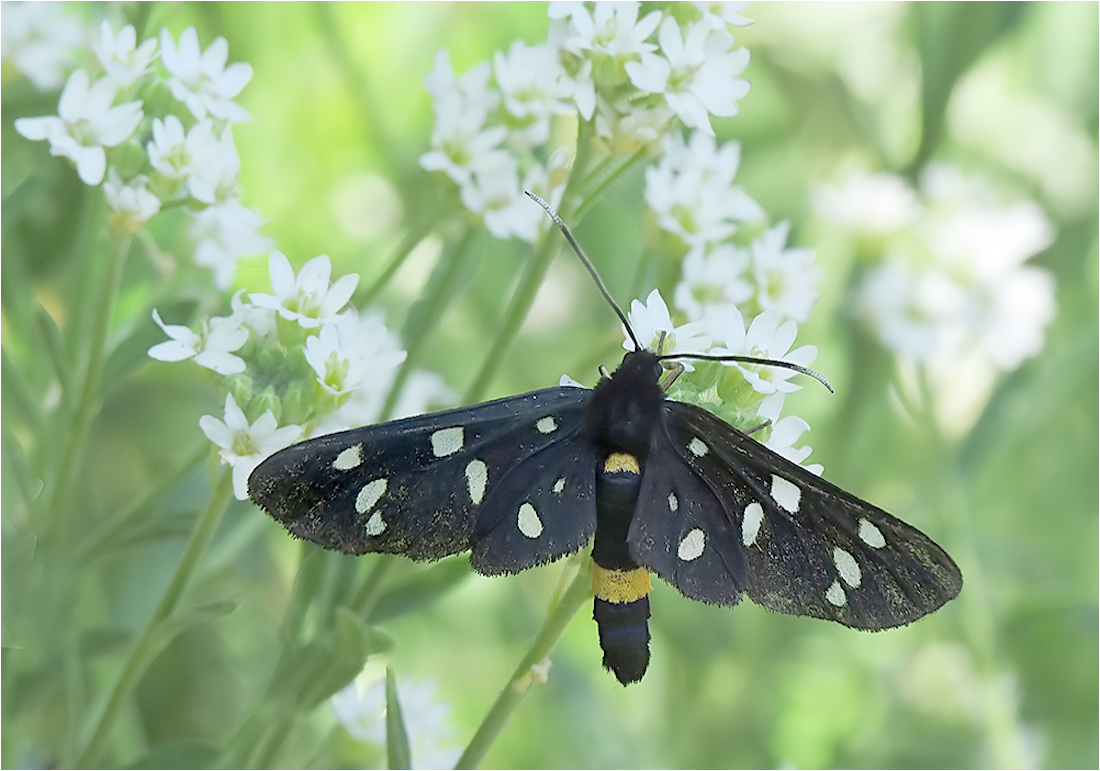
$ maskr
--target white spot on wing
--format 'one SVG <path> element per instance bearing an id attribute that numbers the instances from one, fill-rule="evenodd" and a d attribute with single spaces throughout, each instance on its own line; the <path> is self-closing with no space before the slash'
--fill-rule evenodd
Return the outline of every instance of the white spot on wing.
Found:
<path id="1" fill-rule="evenodd" d="M 556 494 L 560 494 L 564 489 L 566 482 L 565 477 L 560 477 L 555 483 L 553 487 L 553 492 Z"/>
<path id="2" fill-rule="evenodd" d="M 381 513 L 376 511 L 367 522 L 365 527 L 365 531 L 368 536 L 377 536 L 384 532 L 386 528 L 386 524 L 382 517 Z"/>
<path id="3" fill-rule="evenodd" d="M 692 453 L 698 457 L 703 457 L 709 450 L 708 446 L 699 438 L 695 437 L 691 441 L 688 446 L 688 448 Z"/>
<path id="4" fill-rule="evenodd" d="M 706 538 L 704 531 L 698 528 L 695 528 L 688 532 L 681 541 L 678 547 L 677 553 L 679 558 L 684 561 L 691 561 L 701 556 L 704 550 Z"/>
<path id="5" fill-rule="evenodd" d="M 846 595 L 843 589 L 837 581 L 834 581 L 825 593 L 825 597 L 827 601 L 836 606 L 840 607 L 845 605 L 847 601 Z"/>
<path id="6" fill-rule="evenodd" d="M 356 498 L 355 505 L 355 509 L 359 514 L 363 514 L 370 510 L 378 501 L 385 492 L 387 488 L 387 479 L 381 478 L 372 481 L 367 484 L 361 489 Z"/>
<path id="7" fill-rule="evenodd" d="M 520 532 L 525 536 L 532 539 L 538 538 L 543 533 L 543 526 L 533 505 L 528 502 L 524 502 L 519 509 L 517 522 Z"/>
<path id="8" fill-rule="evenodd" d="M 866 518 L 859 518 L 859 524 L 858 535 L 861 540 L 868 545 L 874 548 L 881 548 L 885 546 L 885 538 L 879 529 Z"/>
<path id="9" fill-rule="evenodd" d="M 851 587 L 855 588 L 860 586 L 862 578 L 861 571 L 858 564 L 853 556 L 845 550 L 839 547 L 834 547 L 832 555 L 833 561 L 839 573 L 842 580 Z"/>
<path id="10" fill-rule="evenodd" d="M 554 417 L 550 416 L 547 416 L 540 419 L 536 422 L 536 427 L 539 432 L 545 434 L 553 433 L 559 427 Z"/>
<path id="11" fill-rule="evenodd" d="M 476 505 L 482 501 L 487 485 L 487 466 L 483 461 L 475 459 L 468 464 L 465 469 L 465 473 L 468 489 L 472 503 Z"/>
<path id="12" fill-rule="evenodd" d="M 464 442 L 464 429 L 460 426 L 437 430 L 431 436 L 431 440 L 433 452 L 436 457 L 444 457 L 452 454 L 462 449 Z"/>
<path id="13" fill-rule="evenodd" d="M 678 510 L 679 504 L 678 500 L 675 494 L 670 492 L 668 499 L 668 504 L 670 511 L 674 513 Z"/>
<path id="14" fill-rule="evenodd" d="M 742 521 L 742 542 L 745 547 L 755 544 L 764 515 L 763 508 L 759 502 L 752 502 L 745 509 Z"/>
<path id="15" fill-rule="evenodd" d="M 801 491 L 795 484 L 784 478 L 778 475 L 773 474 L 772 479 L 771 496 L 779 506 L 791 513 L 797 512 L 799 507 L 801 495 Z"/>
<path id="16" fill-rule="evenodd" d="M 332 465 L 335 470 L 350 470 L 360 465 L 363 461 L 362 444 L 360 443 L 347 448 L 338 454 Z"/>

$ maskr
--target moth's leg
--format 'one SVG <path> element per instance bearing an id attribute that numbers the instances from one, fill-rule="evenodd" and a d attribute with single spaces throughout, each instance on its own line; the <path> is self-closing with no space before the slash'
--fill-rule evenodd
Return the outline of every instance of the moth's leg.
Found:
<path id="1" fill-rule="evenodd" d="M 748 435 L 751 435 L 771 425 L 771 419 L 765 419 L 763 422 L 743 432 Z"/>
<path id="2" fill-rule="evenodd" d="M 683 364 L 674 360 L 671 364 L 667 365 L 666 373 L 666 377 L 660 385 L 662 392 L 667 392 L 668 389 L 685 370 Z"/>

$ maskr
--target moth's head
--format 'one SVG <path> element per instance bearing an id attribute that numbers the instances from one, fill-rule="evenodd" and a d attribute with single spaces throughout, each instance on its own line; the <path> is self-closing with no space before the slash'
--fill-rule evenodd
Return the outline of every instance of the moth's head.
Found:
<path id="1" fill-rule="evenodd" d="M 642 349 L 626 353 L 614 375 L 624 380 L 632 381 L 657 382 L 663 371 L 663 367 L 657 353 Z"/>

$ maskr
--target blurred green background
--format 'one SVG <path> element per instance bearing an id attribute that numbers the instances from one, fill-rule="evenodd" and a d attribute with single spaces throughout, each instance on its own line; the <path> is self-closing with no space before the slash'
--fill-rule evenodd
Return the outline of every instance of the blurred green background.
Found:
<path id="1" fill-rule="evenodd" d="M 601 669 L 596 630 L 586 608 L 577 614 L 554 654 L 549 682 L 530 693 L 486 758 L 486 767 L 1095 767 L 1098 763 L 1098 545 L 1097 7 L 1095 3 L 872 4 L 752 4 L 736 40 L 751 50 L 750 90 L 735 118 L 713 120 L 719 138 L 743 143 L 739 182 L 776 220 L 791 219 L 794 244 L 814 247 L 825 274 L 822 297 L 798 339 L 822 349 L 814 365 L 835 383 L 838 397 L 812 387 L 788 397 L 786 410 L 809 420 L 808 442 L 828 478 L 931 534 L 960 564 L 966 583 L 959 599 L 913 626 L 874 635 L 768 612 L 747 602 L 734 610 L 706 607 L 660 584 L 652 597 L 652 665 L 642 683 L 625 689 Z M 356 4 L 180 3 L 124 9 L 147 18 L 147 33 L 196 25 L 203 44 L 224 35 L 233 61 L 249 62 L 256 73 L 239 100 L 253 120 L 236 128 L 244 203 L 269 219 L 265 231 L 297 266 L 319 253 L 332 257 L 335 274 L 359 273 L 361 294 L 380 275 L 405 230 L 440 205 L 439 182 L 417 166 L 432 129 L 431 103 L 421 84 L 437 48 L 445 47 L 458 74 L 517 40 L 543 42 L 548 24 L 544 3 Z M 1059 232 L 1055 244 L 1033 261 L 1055 274 L 1058 306 L 1043 352 L 1001 380 L 973 429 L 954 445 L 934 442 L 895 408 L 889 367 L 858 367 L 871 377 L 854 383 L 856 336 L 844 307 L 853 249 L 814 216 L 809 191 L 855 165 L 914 174 L 931 158 L 955 161 L 1041 203 Z M 111 736 L 108 765 L 202 764 L 254 711 L 280 651 L 280 626 L 301 547 L 250 503 L 234 502 L 187 592 L 188 606 L 231 599 L 234 613 L 180 634 L 152 661 Z M 188 525 L 209 494 L 206 470 L 197 467 L 149 505 L 150 527 L 128 542 L 113 542 L 73 580 L 93 587 L 75 608 L 23 602 L 23 575 L 5 550 L 3 766 L 51 766 L 87 722 L 60 694 L 71 658 L 43 659 L 20 633 L 46 613 L 68 656 L 86 657 L 80 704 L 93 708 L 116 676 L 134 634 L 144 627 L 181 552 Z M 371 618 L 395 642 L 384 658 L 403 677 L 435 681 L 461 746 L 468 740 L 538 629 L 563 567 L 553 565 L 501 580 L 401 561 L 389 578 L 392 589 Z M 118 510 L 206 445 L 197 418 L 220 413 L 222 397 L 185 367 L 149 362 L 118 375 L 95 427 L 84 480 L 88 518 Z M 563 371 L 591 383 L 596 364 L 615 365 L 620 354 L 613 317 L 572 258 L 559 256 L 488 397 L 553 385 Z M 462 394 L 480 363 L 531 246 L 479 234 L 463 294 L 447 311 L 422 358 Z M 633 285 L 646 231 L 638 167 L 575 230 L 621 304 L 653 287 Z M 325 705 L 297 721 L 273 766 L 360 767 L 385 762 L 381 751 L 350 739 Z M 52 112 L 56 100 L 4 82 L 5 190 L 18 165 L 41 164 L 68 185 L 72 173 L 11 131 L 12 118 Z M 445 227 L 421 245 L 376 300 L 391 328 L 400 329 L 451 234 Z M 71 267 L 61 258 L 27 265 L 45 306 Z M 258 257 L 239 271 L 238 287 L 267 291 L 267 261 Z M 41 214 L 54 239 L 68 238 L 63 205 Z M 365 574 L 373 560 L 328 556 L 326 565 Z M 5 437 L 5 464 L 19 452 Z M 5 490 L 5 540 L 12 536 Z M 143 304 L 139 281 L 129 302 Z"/>

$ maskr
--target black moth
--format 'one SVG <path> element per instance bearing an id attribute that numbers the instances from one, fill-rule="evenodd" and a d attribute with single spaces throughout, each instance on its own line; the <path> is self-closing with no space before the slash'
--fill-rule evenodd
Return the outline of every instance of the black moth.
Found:
<path id="1" fill-rule="evenodd" d="M 762 606 L 778 612 L 829 619 L 850 627 L 877 630 L 904 625 L 936 610 L 959 593 L 963 578 L 951 558 L 923 533 L 789 461 L 700 407 L 665 399 L 662 361 L 675 357 L 646 351 L 636 342 L 613 375 L 604 374 L 596 388 L 558 387 L 319 437 L 285 449 L 264 461 L 249 478 L 249 496 L 296 536 L 347 554 L 394 553 L 429 561 L 471 549 L 471 566 L 485 575 L 516 573 L 578 551 L 592 539 L 594 609 L 605 665 L 624 685 L 642 679 L 648 664 L 650 571 L 690 598 L 719 605 L 734 606 L 743 593 Z M 609 295 L 565 226 L 545 202 L 532 195 L 551 214 L 608 299 Z"/>

